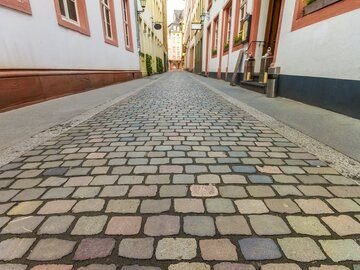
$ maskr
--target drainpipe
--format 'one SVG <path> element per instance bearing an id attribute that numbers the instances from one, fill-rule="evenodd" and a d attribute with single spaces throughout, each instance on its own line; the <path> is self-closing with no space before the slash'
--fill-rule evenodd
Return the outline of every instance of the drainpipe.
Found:
<path id="1" fill-rule="evenodd" d="M 134 5 L 136 13 L 136 29 L 137 35 L 136 33 L 137 39 L 137 44 L 139 60 L 139 65 L 140 73 L 142 73 L 141 68 L 141 59 L 140 55 L 141 47 L 140 35 L 139 18 L 140 18 L 139 7 L 141 5 L 140 0 L 135 0 L 134 3 Z"/>

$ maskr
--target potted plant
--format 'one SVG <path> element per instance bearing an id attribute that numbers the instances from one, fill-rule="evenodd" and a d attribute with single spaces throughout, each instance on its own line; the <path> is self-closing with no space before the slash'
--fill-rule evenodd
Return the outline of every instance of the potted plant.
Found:
<path id="1" fill-rule="evenodd" d="M 304 15 L 308 15 L 309 14 L 317 11 L 328 6 L 336 3 L 337 2 L 342 1 L 340 0 L 321 0 L 323 1 L 315 0 L 303 0 L 305 5 L 304 10 Z"/>
<path id="2" fill-rule="evenodd" d="M 242 31 L 236 36 L 234 36 L 233 41 L 235 46 L 236 46 L 242 43 Z"/>
<path id="3" fill-rule="evenodd" d="M 226 52 L 229 50 L 229 43 L 225 43 L 224 46 L 223 51 Z"/>

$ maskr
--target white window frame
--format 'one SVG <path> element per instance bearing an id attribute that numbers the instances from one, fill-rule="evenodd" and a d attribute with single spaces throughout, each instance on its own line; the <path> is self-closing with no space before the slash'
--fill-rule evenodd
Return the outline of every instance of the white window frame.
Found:
<path id="1" fill-rule="evenodd" d="M 105 30 L 105 34 L 107 39 L 114 40 L 114 35 L 112 27 L 113 27 L 112 23 L 111 12 L 110 2 L 109 0 L 107 5 L 105 2 L 105 0 L 101 0 L 102 9 L 103 15 L 103 21 Z M 109 35 L 107 26 L 108 26 L 107 22 L 106 21 L 106 10 L 108 10 L 109 14 L 109 23 L 111 36 Z"/>
<path id="2" fill-rule="evenodd" d="M 128 4 L 127 0 L 122 0 L 123 12 L 123 23 L 125 30 L 124 28 L 125 38 L 125 43 L 126 47 L 130 47 L 131 46 L 130 35 L 129 21 L 130 19 L 128 16 L 129 12 L 128 11 Z M 150 28 L 148 32 L 150 33 Z"/>
<path id="3" fill-rule="evenodd" d="M 62 1 L 64 7 L 65 15 L 64 17 L 63 13 L 62 15 L 60 10 L 60 14 L 63 20 L 78 26 L 80 26 L 80 21 L 78 9 L 78 5 L 77 0 L 69 0 L 75 3 L 75 8 L 76 16 L 78 20 L 76 21 L 70 18 L 69 14 L 69 10 L 67 0 L 59 0 Z"/>

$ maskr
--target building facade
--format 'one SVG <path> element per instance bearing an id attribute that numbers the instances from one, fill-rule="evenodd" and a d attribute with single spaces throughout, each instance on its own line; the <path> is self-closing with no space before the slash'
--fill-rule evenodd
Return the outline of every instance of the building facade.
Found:
<path id="1" fill-rule="evenodd" d="M 206 0 L 206 10 L 209 14 L 210 19 L 204 22 L 202 72 L 208 76 L 228 80 L 232 79 L 240 53 L 245 53 L 240 65 L 240 70 L 236 75 L 236 82 L 254 90 L 264 93 L 267 81 L 269 69 L 278 73 L 277 82 L 278 95 L 355 117 L 360 119 L 360 52 L 357 48 L 360 40 L 360 28 L 353 25 L 360 25 L 360 1 L 346 0 L 311 1 L 291 0 Z"/>
<path id="2" fill-rule="evenodd" d="M 167 59 L 167 46 L 166 27 L 167 23 L 166 12 L 166 0 L 147 0 L 145 8 L 138 15 L 138 26 L 140 46 L 140 57 L 141 71 L 143 76 L 150 75 L 156 73 L 161 73 L 165 71 Z M 162 28 L 157 29 L 157 25 Z"/>
<path id="3" fill-rule="evenodd" d="M 186 0 L 185 6 L 184 27 L 184 37 L 185 59 L 185 69 L 193 72 L 201 75 L 202 69 L 203 45 L 203 24 L 206 17 L 204 9 L 205 8 L 205 4 L 204 0 Z M 197 29 L 193 29 L 193 24 L 194 24 Z"/>
<path id="4" fill-rule="evenodd" d="M 140 77 L 139 55 L 137 51 L 136 32 L 135 2 L 131 0 L 116 1 L 112 0 L 77 0 L 73 1 L 59 0 L 50 0 L 46 1 L 38 0 L 0 0 L 0 23 L 1 27 L 0 50 L 0 110 L 15 108 L 22 105 L 95 88 Z"/>
<path id="5" fill-rule="evenodd" d="M 169 66 L 170 70 L 181 69 L 183 69 L 183 10 L 175 10 L 174 13 L 173 17 L 173 21 L 168 27 L 168 48 L 169 62 Z"/>

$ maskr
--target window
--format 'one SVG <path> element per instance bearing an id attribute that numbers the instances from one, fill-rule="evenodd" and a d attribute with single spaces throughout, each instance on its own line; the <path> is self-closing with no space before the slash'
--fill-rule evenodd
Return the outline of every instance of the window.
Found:
<path id="1" fill-rule="evenodd" d="M 234 41 L 233 45 L 236 46 L 240 45 L 242 43 L 242 39 L 243 33 L 242 33 L 245 20 L 246 22 L 247 14 L 247 0 L 237 0 L 237 8 L 235 18 L 234 37 Z"/>
<path id="2" fill-rule="evenodd" d="M 333 1 L 327 0 L 328 6 L 323 5 L 321 9 L 315 10 L 307 15 L 304 15 L 304 11 L 305 5 L 304 1 L 300 0 L 296 0 L 294 16 L 293 18 L 292 31 L 294 31 L 299 29 L 319 22 L 342 14 L 360 8 L 360 1 L 348 0 L 337 1 L 331 0 Z M 323 3 L 320 1 L 313 1 L 313 5 L 319 5 Z"/>
<path id="3" fill-rule="evenodd" d="M 61 15 L 63 19 L 73 23 L 79 25 L 78 16 L 77 3 L 76 1 L 78 0 L 59 0 L 60 10 Z"/>
<path id="4" fill-rule="evenodd" d="M 32 14 L 30 5 L 29 0 L 0 0 L 0 6 L 3 6 L 20 11 L 31 15 Z"/>
<path id="5" fill-rule="evenodd" d="M 218 22 L 219 17 L 218 16 L 214 19 L 213 26 L 213 31 L 212 48 L 212 56 L 216 56 L 217 54 L 218 38 Z"/>
<path id="6" fill-rule="evenodd" d="M 229 49 L 230 40 L 231 36 L 231 28 L 232 10 L 232 2 L 230 1 L 227 5 L 224 10 L 224 15 L 223 19 L 224 25 L 223 31 L 224 29 L 223 36 L 223 48 L 224 52 L 227 52 Z"/>
<path id="7" fill-rule="evenodd" d="M 131 27 L 131 21 L 129 7 L 129 1 L 127 0 L 120 0 L 122 1 L 123 13 L 123 20 L 124 30 L 125 46 L 127 50 L 132 51 L 133 51 L 133 45 Z M 150 34 L 150 29 L 149 32 Z"/>
<path id="8" fill-rule="evenodd" d="M 208 0 L 208 5 L 207 10 L 209 10 L 211 8 L 212 4 L 212 0 Z"/>
<path id="9" fill-rule="evenodd" d="M 85 0 L 54 0 L 56 13 L 57 15 L 58 24 L 62 26 L 73 30 L 86 35 L 90 35 L 90 33 L 87 15 L 86 6 Z"/>
<path id="10" fill-rule="evenodd" d="M 116 46 L 118 46 L 117 32 L 116 27 L 114 4 L 113 0 L 100 0 L 101 12 L 102 19 L 103 21 L 104 39 L 106 43 Z"/>

